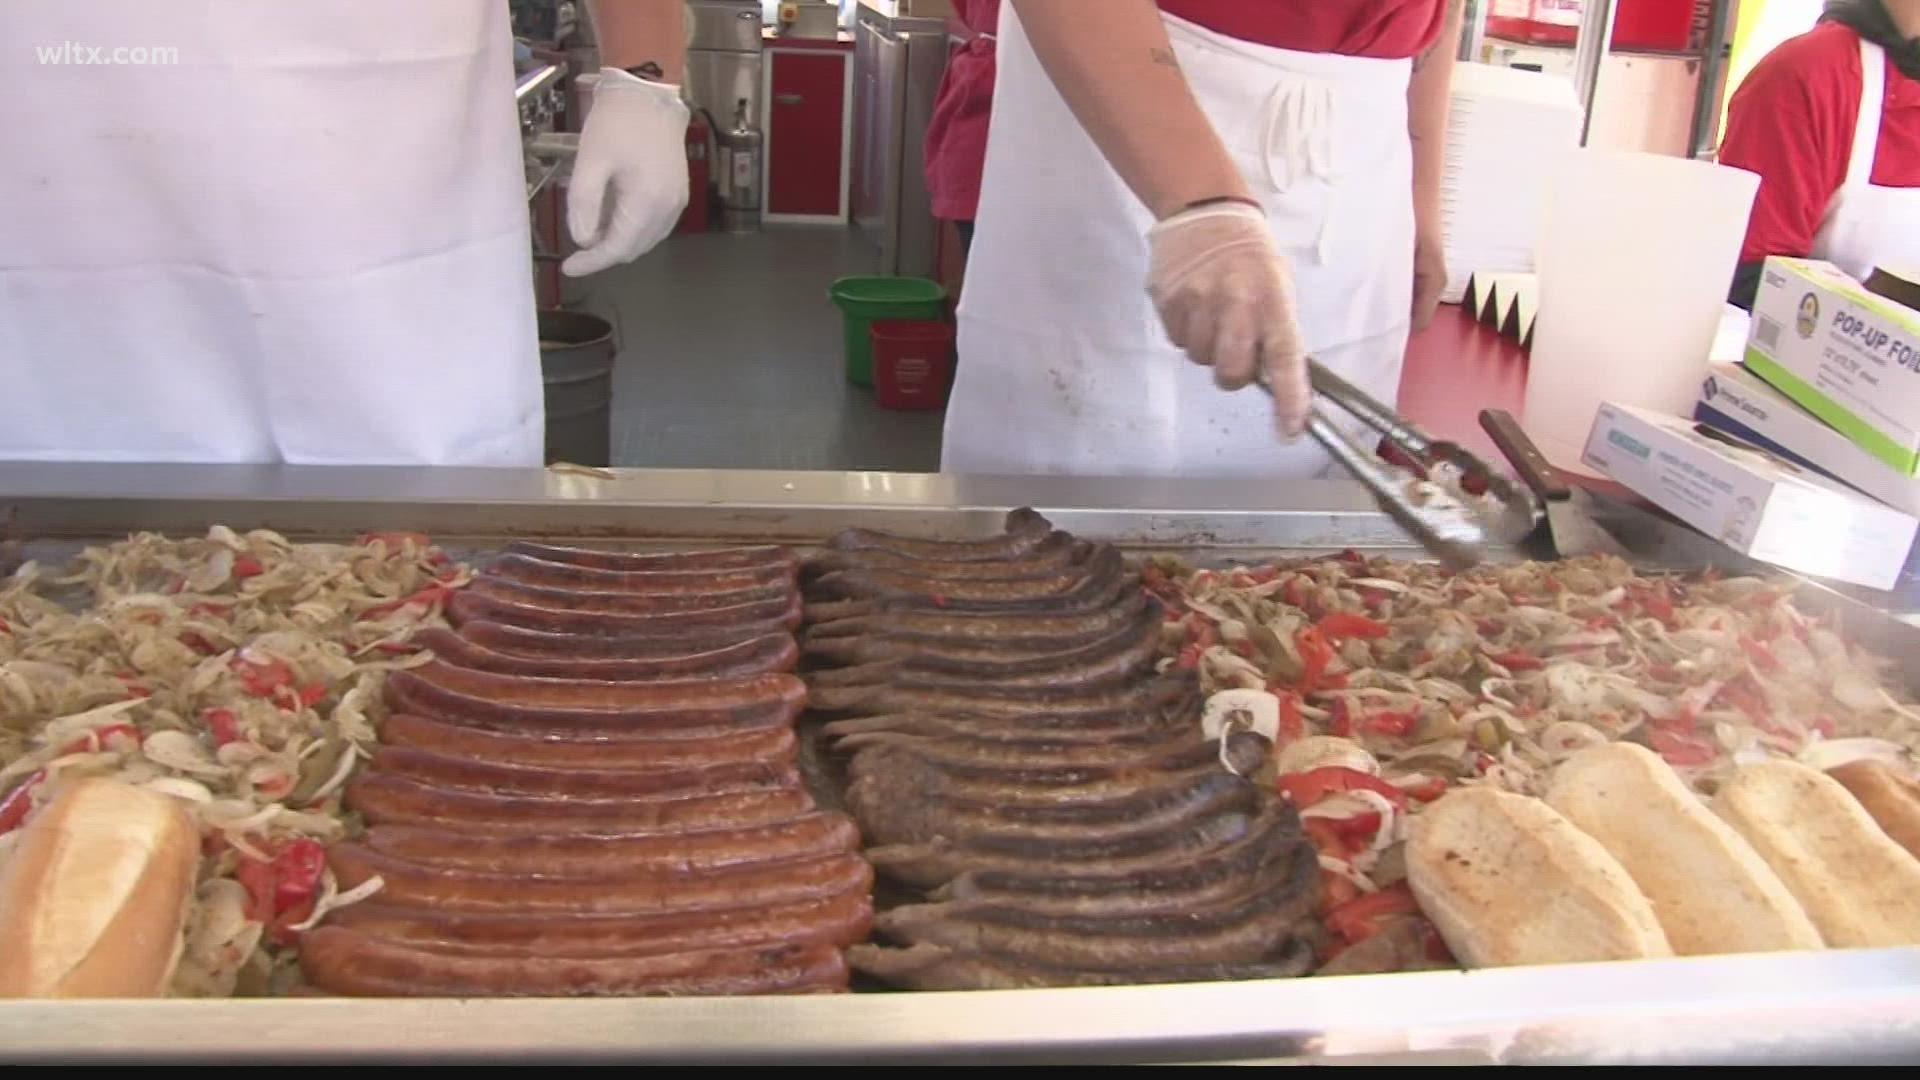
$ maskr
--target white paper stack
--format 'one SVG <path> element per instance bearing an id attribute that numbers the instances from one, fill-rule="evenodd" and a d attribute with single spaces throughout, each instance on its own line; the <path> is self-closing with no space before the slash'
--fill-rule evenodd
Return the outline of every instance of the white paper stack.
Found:
<path id="1" fill-rule="evenodd" d="M 1578 147 L 1581 113 L 1570 81 L 1552 75 L 1478 63 L 1462 63 L 1454 73 L 1442 192 L 1449 281 L 1443 300 L 1457 304 L 1464 296 L 1469 278 L 1476 273 L 1531 272 L 1545 194 L 1554 161 L 1563 151 Z"/>

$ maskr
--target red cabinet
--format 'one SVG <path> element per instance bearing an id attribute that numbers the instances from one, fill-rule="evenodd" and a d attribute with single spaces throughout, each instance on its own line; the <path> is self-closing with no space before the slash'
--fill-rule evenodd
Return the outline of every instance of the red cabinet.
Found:
<path id="1" fill-rule="evenodd" d="M 766 50 L 765 81 L 765 171 L 763 217 L 768 222 L 841 222 L 848 216 L 851 113 L 851 51 L 836 42 L 772 45 Z"/>

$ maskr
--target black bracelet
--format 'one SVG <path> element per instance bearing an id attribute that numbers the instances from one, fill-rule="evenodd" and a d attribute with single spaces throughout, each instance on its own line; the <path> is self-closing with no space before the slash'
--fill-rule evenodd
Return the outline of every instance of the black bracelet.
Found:
<path id="1" fill-rule="evenodd" d="M 657 82 L 664 80 L 664 69 L 656 62 L 649 61 L 636 66 L 623 69 L 630 74 L 647 81 Z"/>

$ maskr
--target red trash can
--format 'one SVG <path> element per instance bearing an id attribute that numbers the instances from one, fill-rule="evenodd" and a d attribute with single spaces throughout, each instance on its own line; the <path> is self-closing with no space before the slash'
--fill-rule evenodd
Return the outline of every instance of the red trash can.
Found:
<path id="1" fill-rule="evenodd" d="M 955 327 L 950 322 L 931 320 L 876 320 L 870 324 L 873 361 L 873 385 L 877 402 L 885 408 L 899 410 L 930 410 L 944 407 L 954 365 Z"/>

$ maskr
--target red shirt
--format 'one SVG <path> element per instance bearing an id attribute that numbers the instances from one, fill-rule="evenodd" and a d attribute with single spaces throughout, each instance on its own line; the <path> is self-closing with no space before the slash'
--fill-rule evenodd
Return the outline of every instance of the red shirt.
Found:
<path id="1" fill-rule="evenodd" d="M 1785 42 L 1760 61 L 1731 99 L 1719 161 L 1752 171 L 1762 178 L 1740 261 L 1757 262 L 1769 255 L 1807 257 L 1829 205 L 1846 178 L 1861 103 L 1863 73 L 1857 31 L 1838 23 L 1822 23 L 1810 32 Z M 1920 187 L 1920 82 L 1901 74 L 1889 58 L 1887 65 L 1887 87 L 1872 183 L 1889 187 Z"/>
<path id="2" fill-rule="evenodd" d="M 989 38 L 975 37 L 951 56 L 935 101 L 923 147 L 924 164 L 934 216 L 945 220 L 970 221 L 975 217 L 980 191 L 996 68 L 995 43 Z M 996 33 L 1001 0 L 953 0 L 956 17 L 965 29 L 977 35 Z"/>
<path id="3" fill-rule="evenodd" d="M 1358 57 L 1401 59 L 1419 55 L 1437 40 L 1444 23 L 1447 0 L 1159 0 L 1160 10 L 1235 39 L 1302 52 L 1331 53 Z"/>

